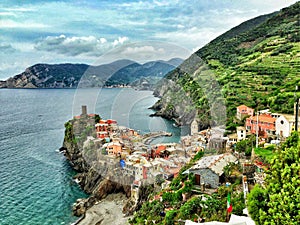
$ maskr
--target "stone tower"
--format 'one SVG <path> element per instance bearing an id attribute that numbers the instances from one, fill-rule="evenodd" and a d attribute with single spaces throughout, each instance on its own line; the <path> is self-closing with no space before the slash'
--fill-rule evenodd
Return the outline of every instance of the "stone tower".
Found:
<path id="1" fill-rule="evenodd" d="M 82 114 L 80 115 L 87 115 L 87 106 L 86 105 L 82 105 Z"/>
<path id="2" fill-rule="evenodd" d="M 198 133 L 199 130 L 197 129 L 199 129 L 197 119 L 196 121 L 196 117 L 191 124 L 191 133 L 192 137 L 193 135 Z"/>

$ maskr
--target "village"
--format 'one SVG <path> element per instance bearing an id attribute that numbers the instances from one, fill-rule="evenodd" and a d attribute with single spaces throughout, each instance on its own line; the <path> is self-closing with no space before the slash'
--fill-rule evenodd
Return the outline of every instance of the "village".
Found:
<path id="1" fill-rule="evenodd" d="M 166 195 L 164 190 L 175 196 L 178 191 L 174 191 L 174 179 L 180 181 L 175 189 L 185 190 L 181 197 L 184 203 L 194 196 L 204 196 L 203 194 L 210 196 L 223 188 L 234 187 L 237 192 L 243 195 L 242 203 L 245 207 L 248 194 L 255 184 L 259 184 L 264 187 L 265 183 L 266 172 L 269 168 L 268 161 L 255 152 L 256 149 L 266 150 L 272 155 L 272 149 L 286 140 L 297 127 L 296 118 L 299 114 L 294 106 L 294 115 L 274 113 L 267 109 L 255 112 L 255 110 L 245 105 L 241 105 L 236 108 L 235 121 L 236 125 L 236 132 L 226 133 L 219 126 L 199 131 L 199 124 L 196 116 L 190 126 L 190 134 L 181 137 L 179 143 L 167 143 L 151 144 L 155 138 L 163 136 L 171 136 L 172 134 L 164 131 L 141 134 L 135 130 L 118 124 L 114 119 L 103 119 L 94 114 L 87 114 L 87 106 L 82 106 L 82 114 L 74 117 L 75 124 L 80 122 L 82 118 L 93 122 L 91 128 L 93 132 L 84 139 L 82 155 L 102 176 L 109 180 L 130 186 L 130 199 L 137 204 L 145 186 L 153 184 L 157 193 L 150 198 L 148 202 L 155 201 L 166 202 Z M 242 216 L 232 215 L 229 220 L 243 221 L 247 224 L 254 224 L 249 215 L 247 208 L 243 208 Z M 245 142 L 251 150 L 250 154 L 238 149 L 238 144 Z M 174 209 L 167 204 L 164 213 Z M 203 223 L 202 218 L 194 219 L 193 222 Z M 182 176 L 188 177 L 186 181 L 182 180 Z M 192 221 L 186 220 L 186 224 L 192 224 Z M 193 176 L 192 186 L 187 186 L 191 181 Z"/>
<path id="2" fill-rule="evenodd" d="M 97 154 L 97 162 L 99 166 L 110 170 L 114 170 L 114 178 L 116 181 L 125 182 L 131 186 L 131 198 L 138 201 L 139 189 L 142 185 L 155 183 L 161 185 L 162 189 L 168 187 L 172 179 L 177 177 L 181 168 L 200 152 L 203 152 L 204 156 L 200 159 L 190 168 L 183 172 L 186 174 L 193 174 L 195 178 L 194 192 L 213 193 L 221 185 L 228 185 L 228 177 L 226 177 L 225 170 L 231 165 L 240 165 L 239 171 L 235 171 L 235 177 L 242 177 L 241 191 L 243 191 L 245 199 L 249 189 L 248 184 L 253 184 L 258 183 L 263 185 L 265 176 L 264 171 L 268 169 L 266 164 L 256 157 L 253 149 L 249 157 L 235 149 L 237 143 L 246 140 L 250 136 L 256 136 L 256 146 L 252 146 L 252 149 L 259 146 L 263 148 L 272 145 L 276 145 L 287 138 L 296 127 L 296 106 L 292 115 L 273 113 L 268 110 L 263 110 L 259 111 L 255 114 L 253 109 L 244 105 L 236 107 L 236 120 L 239 124 L 244 123 L 244 126 L 237 126 L 236 132 L 223 136 L 220 131 L 212 128 L 199 131 L 199 126 L 196 118 L 191 124 L 190 135 L 181 137 L 180 143 L 163 143 L 151 145 L 151 141 L 155 138 L 161 136 L 169 136 L 172 134 L 165 132 L 156 132 L 143 135 L 132 129 L 123 126 L 119 126 L 116 120 L 110 119 L 105 120 L 101 119 L 96 123 L 94 128 L 96 133 L 96 137 L 88 137 L 84 144 L 84 149 L 92 143 L 98 145 Z M 84 117 L 94 117 L 96 114 L 87 114 L 87 110 L 86 106 L 82 106 L 82 115 L 73 117 L 75 120 Z"/>

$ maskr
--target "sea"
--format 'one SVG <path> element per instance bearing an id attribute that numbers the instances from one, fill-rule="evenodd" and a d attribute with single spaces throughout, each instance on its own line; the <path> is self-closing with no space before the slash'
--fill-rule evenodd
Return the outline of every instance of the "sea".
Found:
<path id="1" fill-rule="evenodd" d="M 0 89 L 0 212 L 0 225 L 37 225 L 70 224 L 78 219 L 72 215 L 72 204 L 79 198 L 88 197 L 72 178 L 76 173 L 65 158 L 58 150 L 62 146 L 64 135 L 64 123 L 81 113 L 81 105 L 87 105 L 88 113 L 97 113 L 104 119 L 111 118 L 117 120 L 119 125 L 129 127 L 143 133 L 163 130 L 172 133 L 172 137 L 164 137 L 156 139 L 153 143 L 166 142 L 178 142 L 182 133 L 181 129 L 174 126 L 173 122 L 157 117 L 149 117 L 153 112 L 150 108 L 158 99 L 153 96 L 151 91 L 139 91 L 129 88 L 109 88 L 105 89 Z"/>

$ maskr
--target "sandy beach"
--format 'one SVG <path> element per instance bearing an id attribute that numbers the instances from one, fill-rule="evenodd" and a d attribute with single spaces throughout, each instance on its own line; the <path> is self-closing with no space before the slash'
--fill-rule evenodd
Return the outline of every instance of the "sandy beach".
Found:
<path id="1" fill-rule="evenodd" d="M 122 211 L 123 205 L 126 199 L 125 195 L 119 194 L 111 194 L 107 196 L 107 198 L 103 200 L 86 211 L 85 218 L 78 223 L 76 224 L 81 225 L 124 225 L 128 224 L 127 220 L 128 222 L 129 217 L 124 217 Z"/>

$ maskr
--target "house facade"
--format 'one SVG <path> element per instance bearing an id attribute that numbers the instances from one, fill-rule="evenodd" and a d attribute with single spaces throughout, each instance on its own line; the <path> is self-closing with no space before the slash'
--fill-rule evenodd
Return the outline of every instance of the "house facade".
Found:
<path id="1" fill-rule="evenodd" d="M 241 105 L 237 107 L 237 110 L 236 115 L 237 119 L 241 120 L 246 117 L 249 116 L 253 116 L 254 114 L 254 109 L 251 108 L 246 106 L 247 105 Z"/>
<path id="2" fill-rule="evenodd" d="M 236 128 L 237 132 L 237 141 L 245 140 L 246 138 L 246 128 L 241 126 L 240 126 Z"/>
<path id="3" fill-rule="evenodd" d="M 223 171 L 224 167 L 228 165 L 229 163 L 233 162 L 237 162 L 237 158 L 231 154 L 227 153 L 224 154 L 207 156 L 208 157 L 203 157 L 192 167 L 184 172 L 185 173 L 191 173 L 195 174 L 196 182 L 197 185 L 203 184 L 211 186 L 213 188 L 217 188 L 220 182 L 220 179 L 224 172 Z"/>
<path id="4" fill-rule="evenodd" d="M 106 151 L 107 155 L 112 156 L 116 156 L 121 155 L 122 151 L 122 147 L 121 143 L 117 142 L 112 142 L 105 144 L 102 146 L 106 148 Z"/>
<path id="5" fill-rule="evenodd" d="M 275 124 L 276 119 L 274 118 L 269 114 L 261 114 L 263 115 L 253 116 L 252 116 L 246 119 L 246 130 L 252 134 L 256 134 L 257 127 L 258 129 L 258 133 L 260 137 L 266 138 L 268 137 L 276 134 L 275 131 L 276 131 Z"/>
<path id="6" fill-rule="evenodd" d="M 291 132 L 295 129 L 295 116 L 293 115 L 281 115 L 280 117 L 276 119 L 275 125 L 276 129 L 276 134 L 278 137 L 282 137 L 285 138 L 289 136 L 290 136 Z"/>

